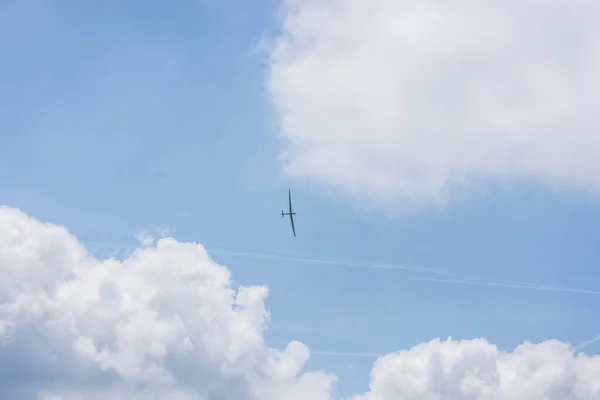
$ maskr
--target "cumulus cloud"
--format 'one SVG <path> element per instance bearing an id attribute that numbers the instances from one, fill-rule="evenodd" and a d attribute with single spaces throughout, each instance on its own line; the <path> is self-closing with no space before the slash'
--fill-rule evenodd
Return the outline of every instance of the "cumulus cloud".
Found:
<path id="1" fill-rule="evenodd" d="M 579 400 L 600 398 L 600 356 L 574 355 L 571 348 L 566 344 L 553 340 L 538 344 L 525 343 L 509 353 L 502 352 L 483 339 L 462 341 L 449 340 L 445 341 L 436 340 L 416 346 L 410 350 L 388 355 L 379 359 L 373 368 L 370 392 L 365 395 L 354 397 L 354 400 L 389 400 L 393 399 L 414 400 L 420 399 L 427 400 L 455 399 L 468 400 L 551 400 L 565 399 Z"/>
<path id="2" fill-rule="evenodd" d="M 335 375 L 319 371 L 303 371 L 310 352 L 304 344 L 292 340 L 283 351 L 271 348 L 264 342 L 263 334 L 270 317 L 264 306 L 268 290 L 263 286 L 240 286 L 235 289 L 228 269 L 214 262 L 200 244 L 178 242 L 168 237 L 155 240 L 141 235 L 139 248 L 122 260 L 110 258 L 101 260 L 92 256 L 66 228 L 39 221 L 14 208 L 0 206 L 0 384 L 3 396 L 17 400 L 131 399 L 136 400 L 330 400 L 334 398 Z M 409 400 L 413 399 L 450 400 L 595 400 L 600 398 L 600 358 L 576 353 L 569 345 L 555 341 L 533 344 L 526 343 L 508 354 L 481 339 L 459 341 L 449 340 L 423 343 L 408 350 L 383 356 L 374 364 L 370 390 L 354 400 Z"/>
<path id="3" fill-rule="evenodd" d="M 171 238 L 163 238 L 154 243 L 143 236 L 141 247 L 123 261 L 115 259 L 97 260 L 63 227 L 39 222 L 16 209 L 0 207 L 0 333 L 4 341 L 0 357 L 22 367 L 21 380 L 7 381 L 11 371 L 5 371 L 2 386 L 20 385 L 12 389 L 23 396 L 33 385 L 40 390 L 34 393 L 49 399 L 99 398 L 188 399 L 327 399 L 335 381 L 335 376 L 318 372 L 300 373 L 309 356 L 308 347 L 298 342 L 291 342 L 282 352 L 267 347 L 262 338 L 269 317 L 264 304 L 268 289 L 263 286 L 240 287 L 234 291 L 228 269 L 212 261 L 202 245 L 190 243 L 180 243 Z M 73 381 L 82 386 L 71 387 Z"/>
<path id="4" fill-rule="evenodd" d="M 282 31 L 271 42 L 266 86 L 279 116 L 285 149 L 281 155 L 287 173 L 297 178 L 311 180 L 342 191 L 370 206 L 414 207 L 444 204 L 479 192 L 483 182 L 534 179 L 553 186 L 565 186 L 598 194 L 600 183 L 600 119 L 595 107 L 600 97 L 600 27 L 594 17 L 600 13 L 600 3 L 589 0 L 562 1 L 514 0 L 501 1 L 387 0 L 287 0 L 282 11 Z"/>

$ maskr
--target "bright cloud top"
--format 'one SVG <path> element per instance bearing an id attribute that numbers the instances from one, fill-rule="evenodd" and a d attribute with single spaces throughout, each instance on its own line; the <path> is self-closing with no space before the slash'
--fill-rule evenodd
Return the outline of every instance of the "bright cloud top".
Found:
<path id="1" fill-rule="evenodd" d="M 407 400 L 427 399 L 512 400 L 597 399 L 600 395 L 600 357 L 574 356 L 566 344 L 556 341 L 548 341 L 537 345 L 526 342 L 511 353 L 501 352 L 494 346 L 482 339 L 463 341 L 433 341 L 419 345 L 407 351 L 391 354 L 379 359 L 372 372 L 371 392 L 364 396 L 356 396 L 354 400 L 402 399 Z"/>
<path id="2" fill-rule="evenodd" d="M 476 180 L 536 179 L 553 185 L 574 187 L 597 193 L 600 188 L 600 120 L 596 109 L 600 94 L 600 27 L 595 18 L 600 12 L 600 3 L 587 0 L 563 1 L 511 0 L 505 1 L 383 0 L 361 1 L 286 0 L 282 33 L 274 40 L 270 53 L 267 87 L 280 116 L 281 131 L 287 145 L 283 157 L 288 174 L 335 187 L 371 205 L 388 205 L 401 199 L 404 207 L 440 204 L 474 193 Z"/>
<path id="3" fill-rule="evenodd" d="M 64 227 L 40 222 L 13 208 L 0 207 L 0 333 L 3 340 L 0 346 L 0 383 L 5 394 L 14 399 L 77 400 L 81 399 L 264 400 L 332 399 L 336 376 L 316 371 L 302 372 L 310 353 L 305 345 L 292 341 L 283 352 L 269 348 L 264 342 L 263 333 L 269 318 L 264 303 L 268 288 L 260 286 L 233 288 L 228 269 L 212 261 L 203 246 L 164 238 L 155 242 L 144 239 L 139 249 L 123 260 L 94 258 Z M 568 345 L 554 341 L 537 344 L 525 344 L 511 353 L 502 353 L 482 339 L 423 343 L 411 349 L 380 358 L 374 366 L 370 391 L 355 398 L 367 400 L 431 399 L 484 400 L 560 400 L 569 392 L 572 400 L 600 399 L 600 358 L 574 354 Z"/>
<path id="4" fill-rule="evenodd" d="M 93 259 L 65 228 L 39 222 L 14 209 L 3 207 L 0 211 L 0 328 L 8 346 L 17 339 L 21 331 L 29 325 L 41 330 L 61 353 L 57 365 L 73 357 L 91 371 L 105 371 L 108 378 L 110 398 L 130 398 L 127 390 L 113 386 L 147 384 L 147 398 L 162 398 L 167 394 L 178 399 L 327 399 L 335 377 L 319 373 L 298 375 L 309 355 L 306 345 L 292 341 L 282 353 L 269 348 L 263 343 L 263 334 L 268 318 L 264 305 L 267 287 L 242 287 L 232 290 L 229 270 L 213 262 L 201 245 L 179 242 L 169 238 L 160 239 L 153 247 L 148 242 L 124 261 Z M 77 388 L 65 387 L 66 394 Z"/>

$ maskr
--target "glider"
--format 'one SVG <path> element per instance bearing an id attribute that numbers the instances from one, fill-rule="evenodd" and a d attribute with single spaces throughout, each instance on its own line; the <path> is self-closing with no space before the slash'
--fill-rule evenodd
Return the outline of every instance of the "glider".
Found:
<path id="1" fill-rule="evenodd" d="M 290 217 L 293 233 L 294 237 L 296 236 L 295 231 L 293 216 L 294 215 L 297 213 L 293 212 L 292 211 L 291 192 L 291 190 L 288 190 L 289 204 L 289 212 L 285 213 L 284 213 L 283 209 L 281 212 L 281 216 L 284 217 L 285 215 L 289 215 Z"/>

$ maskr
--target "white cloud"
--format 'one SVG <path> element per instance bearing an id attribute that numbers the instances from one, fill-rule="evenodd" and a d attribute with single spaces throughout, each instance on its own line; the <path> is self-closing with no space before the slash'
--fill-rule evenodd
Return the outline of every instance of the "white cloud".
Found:
<path id="1" fill-rule="evenodd" d="M 379 359 L 373 369 L 370 392 L 363 396 L 356 396 L 354 400 L 389 400 L 393 399 L 414 400 L 418 399 L 427 400 L 455 399 L 468 400 L 583 400 L 600 398 L 600 356 L 574 355 L 570 347 L 558 341 L 549 341 L 538 344 L 525 343 L 509 353 L 502 352 L 483 339 L 466 341 L 436 340 L 422 344 L 406 351 L 388 355 Z"/>
<path id="2" fill-rule="evenodd" d="M 387 0 L 288 0 L 283 10 L 283 32 L 272 41 L 266 87 L 278 111 L 286 149 L 282 154 L 286 171 L 294 177 L 316 181 L 352 195 L 366 205 L 404 207 L 442 204 L 480 191 L 479 182 L 536 179 L 554 186 L 566 186 L 598 193 L 600 186 L 600 121 L 596 108 L 600 95 L 600 28 L 596 17 L 600 12 L 600 3 L 589 0 L 562 1 L 516 0 L 501 1 Z"/>
<path id="3" fill-rule="evenodd" d="M 26 367 L 34 369 L 52 365 L 63 369 L 60 378 L 51 377 L 41 392 L 49 398 L 79 398 L 85 393 L 103 393 L 97 398 L 131 398 L 134 391 L 138 398 L 209 399 L 328 399 L 336 377 L 320 373 L 300 374 L 309 354 L 307 347 L 299 342 L 291 342 L 284 351 L 271 350 L 263 341 L 263 332 L 269 317 L 264 307 L 267 288 L 263 286 L 232 288 L 229 270 L 213 262 L 201 245 L 178 242 L 171 238 L 162 238 L 155 243 L 142 236 L 141 248 L 122 261 L 114 259 L 98 260 L 92 257 L 65 228 L 49 224 L 43 224 L 14 209 L 2 206 L 0 213 L 0 323 L 5 356 L 27 358 Z M 83 387 L 70 387 L 63 383 L 73 381 L 82 370 L 106 383 L 99 389 L 85 379 Z M 25 349 L 41 339 L 48 350 L 48 357 L 29 357 Z M 34 384 L 25 380 L 18 383 L 24 387 Z M 73 371 L 71 363 L 78 363 Z"/>
<path id="4" fill-rule="evenodd" d="M 94 258 L 64 227 L 42 223 L 13 208 L 0 207 L 0 334 L 4 340 L 0 345 L 0 384 L 4 395 L 16 400 L 79 400 L 83 399 L 184 400 L 332 400 L 336 376 L 318 371 L 303 371 L 310 352 L 304 344 L 292 340 L 283 351 L 268 348 L 263 337 L 269 318 L 264 303 L 268 289 L 263 286 L 240 287 L 234 291 L 229 270 L 212 261 L 202 245 L 162 238 L 156 241 L 140 235 L 140 247 L 123 260 Z M 595 400 L 600 398 L 600 357 L 576 355 L 570 346 L 556 341 L 524 345 L 509 353 L 502 353 L 483 339 L 423 343 L 406 351 L 381 357 L 373 367 L 371 391 L 354 399 L 371 400 L 449 399 L 462 400 L 563 400 L 568 392 L 573 400 Z"/>

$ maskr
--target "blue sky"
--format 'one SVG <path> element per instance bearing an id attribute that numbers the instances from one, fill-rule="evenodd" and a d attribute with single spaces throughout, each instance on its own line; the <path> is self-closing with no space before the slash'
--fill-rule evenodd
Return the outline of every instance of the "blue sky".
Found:
<path id="1" fill-rule="evenodd" d="M 357 207 L 350 196 L 324 189 L 322 184 L 283 175 L 279 153 L 283 147 L 276 114 L 264 89 L 266 61 L 257 48 L 263 37 L 277 31 L 276 1 L 182 1 L 175 4 L 157 1 L 103 2 L 101 6 L 87 2 L 30 1 L 5 3 L 0 8 L 3 89 L 0 94 L 0 195 L 3 204 L 16 207 L 41 220 L 63 224 L 100 256 L 135 244 L 134 234 L 144 231 L 156 234 L 165 227 L 177 240 L 202 242 L 216 261 L 230 268 L 237 284 L 268 284 L 271 319 L 266 336 L 269 345 L 280 348 L 292 339 L 303 341 L 312 351 L 380 353 L 398 351 L 435 338 L 468 339 L 482 337 L 508 351 L 525 341 L 561 340 L 576 345 L 599 334 L 597 294 L 458 284 L 415 279 L 432 275 L 416 272 L 365 267 L 373 263 L 427 267 L 455 273 L 590 290 L 600 290 L 599 260 L 600 208 L 596 197 L 574 189 L 556 188 L 531 179 L 513 180 L 509 185 L 493 187 L 486 195 L 410 213 L 395 214 Z M 313 354 L 307 368 L 331 371 L 340 377 L 338 391 L 342 396 L 367 391 L 373 357 Z M 288 188 L 292 189 L 298 237 L 292 238 L 289 222 L 278 214 L 286 205 Z M 293 262 L 295 256 L 363 263 L 363 267 Z M 600 352 L 600 342 L 585 347 L 588 353 Z M 258 257 L 242 256 L 234 252 L 255 252 Z M 280 259 L 266 258 L 279 251 Z"/>

